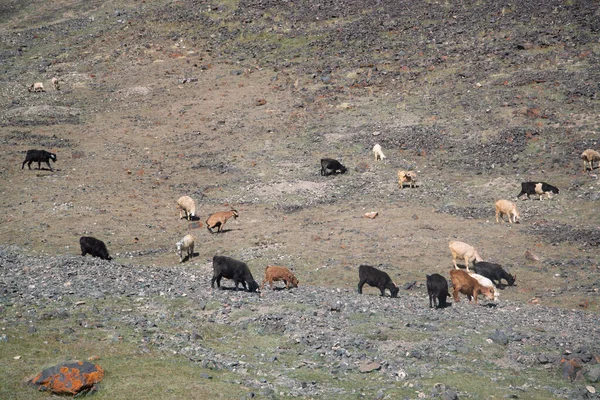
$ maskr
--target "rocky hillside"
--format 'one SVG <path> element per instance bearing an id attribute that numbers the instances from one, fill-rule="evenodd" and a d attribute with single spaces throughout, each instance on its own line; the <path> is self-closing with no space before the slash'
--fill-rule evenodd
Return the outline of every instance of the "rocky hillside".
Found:
<path id="1" fill-rule="evenodd" d="M 587 147 L 600 151 L 600 4 L 587 1 L 530 1 L 523 4 L 500 2 L 331 1 L 69 0 L 46 2 L 7 0 L 0 4 L 0 146 L 6 166 L 0 172 L 0 312 L 1 398 L 31 398 L 34 394 L 19 384 L 24 377 L 64 359 L 98 356 L 108 372 L 98 396 L 109 398 L 203 398 L 207 396 L 283 398 L 594 398 L 598 382 L 599 335 L 600 235 L 598 169 L 583 171 L 580 155 Z M 453 239 L 473 244 L 485 260 L 499 263 L 518 277 L 516 286 L 504 288 L 498 302 L 470 305 L 464 300 L 442 310 L 430 310 L 424 287 L 425 274 L 439 273 L 447 277 L 452 265 L 447 243 Z M 211 260 L 216 253 L 246 261 L 258 282 L 267 264 L 287 265 L 300 279 L 300 288 L 252 293 L 210 290 Z M 493 205 L 498 198 L 514 200 L 522 181 L 545 181 L 561 188 L 551 201 L 518 200 L 521 224 L 496 223 Z M 401 288 L 399 299 L 380 298 L 375 288 L 356 294 L 357 268 L 365 263 L 386 271 Z M 84 234 L 104 240 L 114 260 L 108 263 L 80 256 L 78 241 Z M 26 149 L 42 148 L 57 154 L 54 171 L 22 168 Z M 224 234 L 211 234 L 203 228 L 207 215 L 234 207 L 241 217 L 226 224 Z M 196 256 L 180 266 L 174 245 L 187 232 L 197 236 Z M 179 220 L 174 200 L 185 194 L 196 200 L 199 220 Z M 320 176 L 320 158 L 334 157 L 349 168 L 345 175 Z M 418 176 L 417 188 L 398 188 L 397 170 L 414 170 Z M 370 150 L 378 142 L 387 160 L 377 163 Z M 28 92 L 33 82 L 43 82 L 46 92 Z M 60 80 L 59 91 L 51 86 L 53 76 Z M 379 213 L 375 219 L 362 217 L 370 211 Z"/>

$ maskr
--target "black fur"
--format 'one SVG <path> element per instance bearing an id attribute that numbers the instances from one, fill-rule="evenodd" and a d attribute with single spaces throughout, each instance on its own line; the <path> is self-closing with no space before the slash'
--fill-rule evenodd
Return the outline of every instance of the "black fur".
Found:
<path id="1" fill-rule="evenodd" d="M 323 158 L 321 161 L 321 176 L 327 176 L 333 174 L 339 173 L 344 174 L 348 169 L 338 161 L 334 159 L 327 158 Z"/>
<path id="2" fill-rule="evenodd" d="M 258 290 L 259 286 L 254 279 L 246 263 L 224 256 L 219 256 L 215 255 L 213 258 L 213 276 L 211 280 L 211 287 L 214 288 L 215 280 L 219 289 L 221 278 L 225 278 L 234 280 L 236 290 L 238 290 L 239 283 L 241 283 L 244 289 L 253 292 Z"/>
<path id="3" fill-rule="evenodd" d="M 87 254 L 100 258 L 104 260 L 113 260 L 109 255 L 108 251 L 104 242 L 100 240 L 93 237 L 82 236 L 79 241 L 83 257 Z"/>
<path id="4" fill-rule="evenodd" d="M 431 275 L 426 275 L 427 283 L 427 289 L 429 297 L 430 307 L 431 308 L 435 306 L 435 308 L 443 308 L 447 307 L 446 298 L 450 296 L 448 289 L 448 283 L 445 277 L 439 274 L 435 273 Z"/>
<path id="5" fill-rule="evenodd" d="M 44 150 L 37 150 L 31 149 L 27 150 L 26 157 L 22 164 L 22 170 L 24 167 L 25 163 L 29 163 L 28 164 L 29 169 L 31 169 L 31 162 L 38 162 L 38 169 L 41 169 L 41 163 L 44 162 L 47 164 L 51 171 L 54 171 L 49 161 L 51 160 L 56 162 L 57 158 L 56 159 L 56 154 L 48 152 Z"/>
<path id="6" fill-rule="evenodd" d="M 399 289 L 392 281 L 389 275 L 385 272 L 371 266 L 365 265 L 359 265 L 359 276 L 358 293 L 362 295 L 362 286 L 366 283 L 370 286 L 380 288 L 381 296 L 385 296 L 385 289 L 389 290 L 392 298 L 398 297 L 397 296 Z"/>
<path id="7" fill-rule="evenodd" d="M 514 285 L 516 278 L 515 276 L 508 273 L 498 264 L 486 262 L 479 262 L 473 267 L 476 273 L 485 277 L 489 279 L 493 282 L 496 287 L 502 287 L 501 279 L 506 279 L 508 286 Z"/>
<path id="8" fill-rule="evenodd" d="M 522 187 L 521 191 L 517 196 L 517 198 L 521 197 L 521 196 L 526 194 L 528 199 L 531 198 L 528 196 L 536 194 L 540 196 L 540 200 L 542 195 L 546 193 L 551 192 L 555 194 L 559 194 L 559 189 L 552 185 L 548 184 L 544 182 L 521 182 Z M 541 184 L 541 190 L 543 193 L 536 192 L 536 186 Z"/>

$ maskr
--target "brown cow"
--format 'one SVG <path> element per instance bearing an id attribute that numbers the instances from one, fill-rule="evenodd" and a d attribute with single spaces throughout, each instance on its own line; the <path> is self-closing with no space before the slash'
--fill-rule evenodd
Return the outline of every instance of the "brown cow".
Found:
<path id="1" fill-rule="evenodd" d="M 494 293 L 492 289 L 483 286 L 474 278 L 469 275 L 466 271 L 454 269 L 449 271 L 453 288 L 453 297 L 455 302 L 460 302 L 458 294 L 459 292 L 465 294 L 470 302 L 473 297 L 477 305 L 477 298 L 480 293 L 485 295 L 490 300 L 494 300 Z"/>
<path id="2" fill-rule="evenodd" d="M 273 283 L 275 281 L 283 281 L 286 285 L 286 289 L 294 288 L 298 287 L 299 281 L 295 276 L 288 268 L 280 266 L 267 266 L 265 269 L 265 277 L 263 281 L 261 287 L 261 291 L 264 287 L 264 286 L 267 281 L 273 290 L 275 289 Z"/>

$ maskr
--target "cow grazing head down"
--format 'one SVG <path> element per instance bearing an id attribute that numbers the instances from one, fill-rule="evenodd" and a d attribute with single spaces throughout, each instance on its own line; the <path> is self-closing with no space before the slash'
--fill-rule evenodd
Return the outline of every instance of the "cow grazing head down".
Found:
<path id="1" fill-rule="evenodd" d="M 359 276 L 358 293 L 362 295 L 362 288 L 365 283 L 372 287 L 376 287 L 380 290 L 381 296 L 385 296 L 385 290 L 388 289 L 392 298 L 396 298 L 399 291 L 399 287 L 395 285 L 387 273 L 371 266 L 365 265 L 359 265 Z"/>
<path id="2" fill-rule="evenodd" d="M 239 290 L 239 284 L 241 283 L 244 289 L 248 290 L 250 292 L 258 292 L 259 286 L 254 279 L 246 263 L 234 259 L 229 257 L 215 255 L 213 258 L 213 276 L 211 280 L 211 287 L 214 288 L 215 281 L 217 283 L 217 287 L 221 288 L 220 282 L 222 278 L 230 279 L 234 281 L 236 290 Z"/>

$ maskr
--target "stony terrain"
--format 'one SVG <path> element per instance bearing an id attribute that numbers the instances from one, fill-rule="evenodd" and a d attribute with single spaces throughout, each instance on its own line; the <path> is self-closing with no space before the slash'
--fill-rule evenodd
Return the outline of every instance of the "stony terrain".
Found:
<path id="1" fill-rule="evenodd" d="M 0 283 L 3 360 L 10 358 L 5 376 L 30 374 L 63 356 L 32 352 L 25 363 L 13 359 L 13 351 L 25 349 L 28 340 L 58 343 L 77 357 L 87 357 L 86 334 L 103 344 L 107 336 L 144 354 L 186 360 L 179 368 L 197 367 L 213 378 L 207 387 L 227 396 L 378 398 L 454 397 L 583 398 L 595 396 L 599 347 L 600 225 L 598 171 L 583 171 L 579 156 L 586 147 L 599 150 L 600 108 L 600 13 L 598 4 L 582 1 L 531 1 L 525 5 L 497 2 L 299 1 L 81 1 L 39 2 L 8 0 L 0 4 L 0 143 L 6 167 L 0 171 Z M 463 302 L 443 310 L 430 310 L 424 288 L 425 273 L 447 274 L 452 265 L 447 242 L 456 239 L 475 245 L 484 259 L 499 263 L 517 276 L 517 285 L 503 289 L 498 303 L 473 306 Z M 210 290 L 211 258 L 218 253 L 246 261 L 259 282 L 266 264 L 280 264 L 292 268 L 302 283 L 298 289 L 253 294 Z M 525 180 L 543 180 L 561 188 L 552 201 L 520 200 L 521 224 L 495 223 L 493 204 L 499 197 L 513 200 Z M 379 265 L 403 288 L 399 299 L 379 298 L 375 289 L 356 295 L 358 265 Z M 56 171 L 20 169 L 26 149 L 41 148 L 57 153 Z M 87 234 L 105 240 L 114 262 L 79 257 L 78 238 Z M 232 208 L 238 209 L 241 218 L 227 222 L 225 233 L 212 235 L 203 228 L 207 214 Z M 179 266 L 173 244 L 188 232 L 197 236 L 196 257 Z M 199 221 L 178 220 L 174 201 L 183 194 L 197 200 Z M 320 177 L 319 158 L 336 157 L 350 169 L 346 175 Z M 396 180 L 397 169 L 413 169 L 420 175 L 418 188 L 399 190 Z M 563 370 L 562 358 L 581 363 L 580 375 Z M 380 143 L 388 161 L 375 162 L 369 149 Z M 29 93 L 26 87 L 40 80 L 46 87 L 45 93 Z M 113 399 L 109 379 L 98 395 Z M 30 390 L 11 390 L 11 395 L 29 399 Z M 50 78 L 59 77 L 62 89 L 52 90 Z M 371 361 L 379 365 L 374 372 L 361 373 Z M 375 220 L 362 217 L 368 211 L 378 211 Z M 118 353 L 103 362 L 118 362 Z"/>

